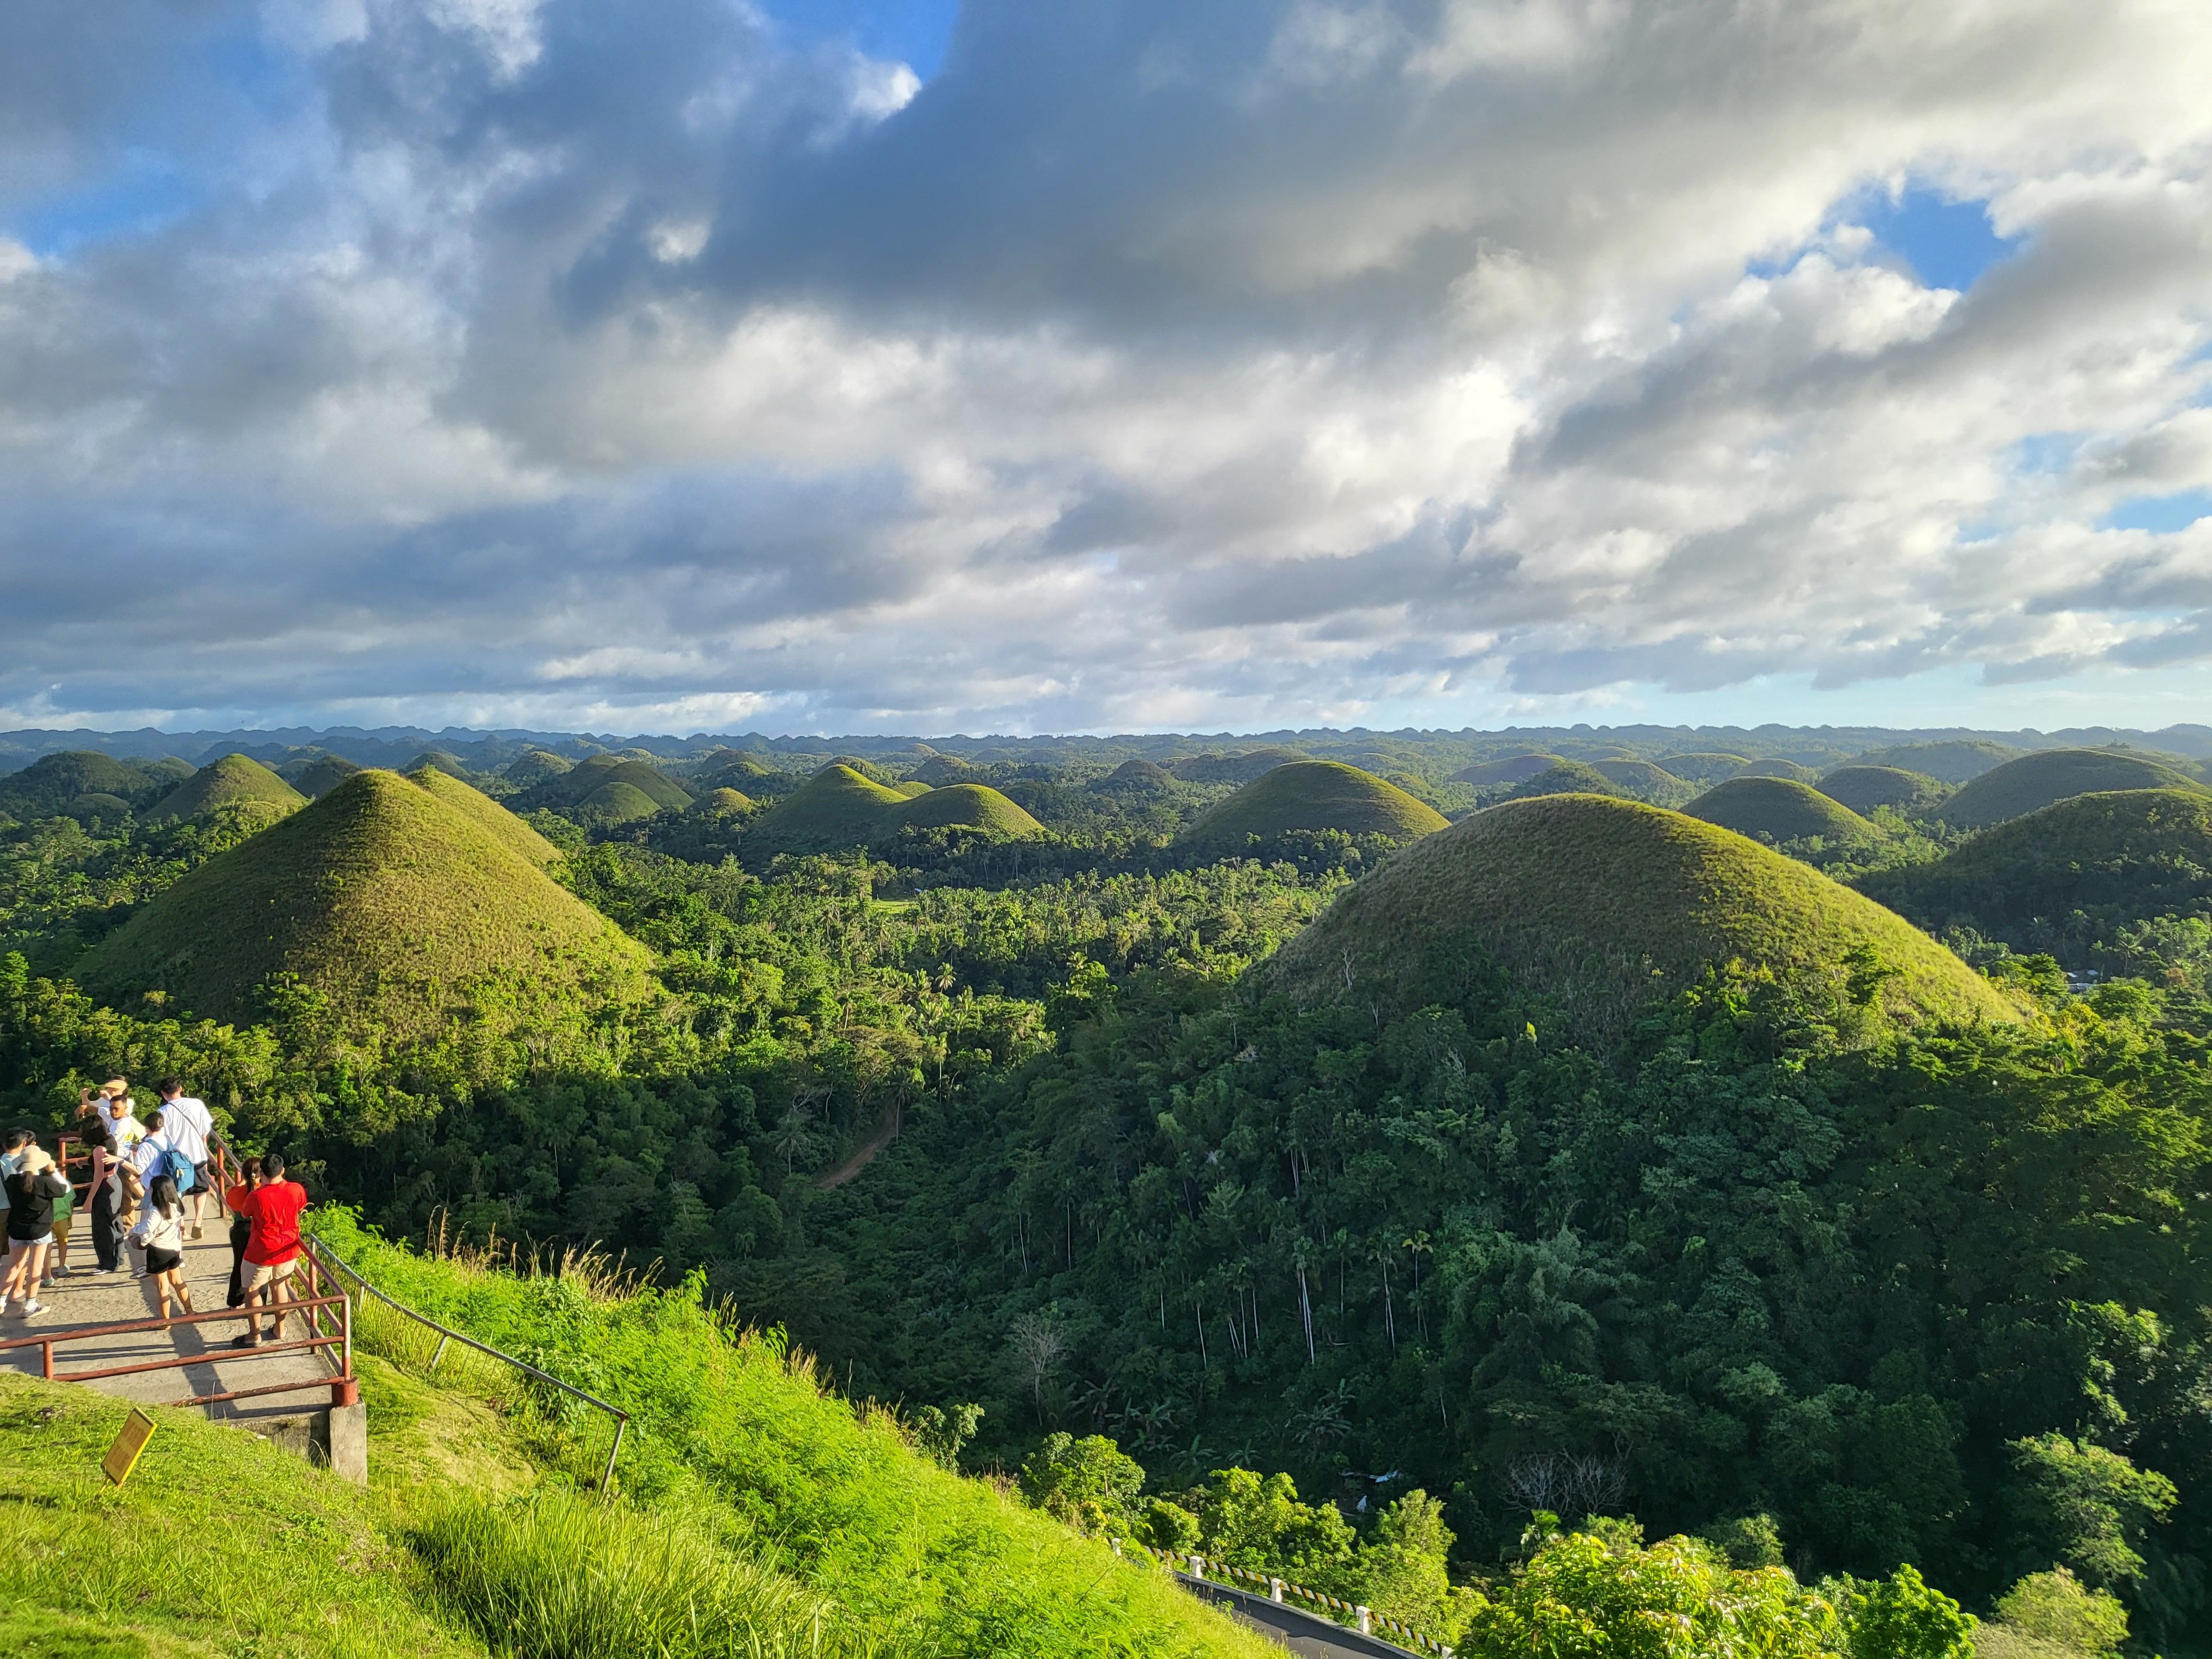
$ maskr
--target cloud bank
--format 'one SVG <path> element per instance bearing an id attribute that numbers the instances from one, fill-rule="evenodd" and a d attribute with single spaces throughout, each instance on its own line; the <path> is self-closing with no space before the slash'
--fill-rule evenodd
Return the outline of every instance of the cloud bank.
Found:
<path id="1" fill-rule="evenodd" d="M 2212 655 L 2211 14 L 2185 0 L 1966 0 L 1936 8 L 1894 0 L 1362 0 L 1362 3 L 966 3 L 933 79 L 732 0 L 211 0 L 199 7 L 26 0 L 0 17 L 0 709 L 8 724 L 175 717 L 428 719 L 618 729 L 1035 730 L 1464 720 L 1631 704 L 1654 711 L 1787 679 L 1847 712 L 1866 688 L 1942 684 L 2189 695 Z M 1930 285 L 1887 223 L 1899 200 L 1979 206 L 2001 256 L 1962 290 Z"/>

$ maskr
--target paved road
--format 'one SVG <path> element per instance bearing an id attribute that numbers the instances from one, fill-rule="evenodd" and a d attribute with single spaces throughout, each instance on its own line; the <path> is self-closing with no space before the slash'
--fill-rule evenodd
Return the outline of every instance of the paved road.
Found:
<path id="1" fill-rule="evenodd" d="M 1209 1581 L 1198 1581 L 1179 1571 L 1176 1577 L 1186 1589 L 1223 1607 L 1246 1625 L 1261 1632 L 1305 1659 L 1420 1659 L 1406 1650 L 1376 1637 L 1366 1636 L 1284 1603 Z"/>
<path id="2" fill-rule="evenodd" d="M 318 1351 L 299 1351 L 257 1358 L 234 1352 L 228 1345 L 246 1328 L 240 1318 L 200 1325 L 94 1338 L 55 1348 L 56 1375 L 186 1355 L 204 1357 L 201 1363 L 94 1382 L 88 1386 L 139 1403 L 173 1403 L 201 1395 L 284 1382 L 324 1379 L 331 1374 Z M 126 1247 L 125 1269 L 112 1276 L 94 1275 L 88 1220 L 81 1219 L 72 1247 L 73 1273 L 40 1293 L 47 1310 L 25 1320 L 12 1315 L 0 1320 L 0 1340 L 158 1316 L 150 1288 L 137 1276 L 140 1262 Z M 204 1241 L 186 1243 L 185 1263 L 188 1287 L 198 1310 L 224 1308 L 231 1261 L 226 1229 L 210 1221 Z M 257 1426 L 329 1405 L 328 1395 L 303 1391 L 216 1404 L 204 1408 L 210 1418 Z M 33 1346 L 0 1351 L 0 1366 L 33 1376 L 40 1375 L 41 1349 Z M 298 1339 L 302 1322 L 297 1316 L 288 1323 L 286 1335 Z"/>

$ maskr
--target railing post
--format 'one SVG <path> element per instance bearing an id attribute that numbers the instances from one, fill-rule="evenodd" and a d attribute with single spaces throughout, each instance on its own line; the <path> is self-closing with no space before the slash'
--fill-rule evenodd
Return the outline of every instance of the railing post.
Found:
<path id="1" fill-rule="evenodd" d="M 1285 1581 L 1279 1577 L 1271 1577 L 1269 1580 L 1269 1599 L 1274 1603 L 1282 1603 L 1285 1601 Z"/>
<path id="2" fill-rule="evenodd" d="M 1194 1553 L 1189 1557 L 1192 1576 L 1202 1582 L 1205 1578 L 1205 1560 L 1202 1556 Z"/>
<path id="3" fill-rule="evenodd" d="M 1370 1608 L 1364 1606 L 1356 1606 L 1353 1610 L 1356 1617 L 1358 1631 L 1363 1634 L 1372 1634 L 1372 1615 Z"/>
<path id="4" fill-rule="evenodd" d="M 435 1372 L 450 1339 L 441 1334 L 432 1359 L 428 1369 L 427 1377 L 434 1378 Z"/>
<path id="5" fill-rule="evenodd" d="M 41 1343 L 43 1377 L 50 1382 L 54 1376 L 53 1361 L 53 1342 L 50 1340 Z"/>
<path id="6" fill-rule="evenodd" d="M 611 1495 L 611 1479 L 628 1420 L 626 1416 L 617 1419 L 616 1432 L 602 1478 L 602 1498 L 604 1501 Z"/>

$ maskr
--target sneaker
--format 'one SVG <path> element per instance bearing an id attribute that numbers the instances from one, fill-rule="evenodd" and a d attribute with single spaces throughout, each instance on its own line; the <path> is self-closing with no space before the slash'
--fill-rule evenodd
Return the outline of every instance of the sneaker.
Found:
<path id="1" fill-rule="evenodd" d="M 46 1311 L 45 1305 L 34 1298 L 27 1301 L 21 1305 L 21 1313 L 23 1316 L 29 1316 Z"/>
<path id="2" fill-rule="evenodd" d="M 71 1276 L 71 1269 L 65 1265 L 60 1265 L 53 1267 L 50 1279 L 61 1279 Z"/>
<path id="3" fill-rule="evenodd" d="M 114 1276 L 119 1270 L 113 1267 L 100 1267 L 93 1270 L 94 1276 Z"/>

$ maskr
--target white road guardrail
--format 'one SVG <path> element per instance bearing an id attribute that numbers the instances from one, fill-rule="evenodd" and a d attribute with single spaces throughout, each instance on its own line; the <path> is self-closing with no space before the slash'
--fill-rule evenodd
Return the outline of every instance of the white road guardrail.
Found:
<path id="1" fill-rule="evenodd" d="M 1116 1554 L 1134 1552 L 1201 1581 L 1211 1582 L 1209 1572 L 1223 1582 L 1242 1578 L 1271 1601 L 1280 1604 L 1293 1597 L 1314 1606 L 1324 1618 L 1366 1635 L 1386 1634 L 1401 1639 L 1416 1650 L 1450 1657 L 1454 1650 L 1397 1620 L 1322 1592 L 1291 1583 L 1286 1580 L 1195 1554 L 1157 1550 L 1133 1540 L 1108 1539 Z"/>

